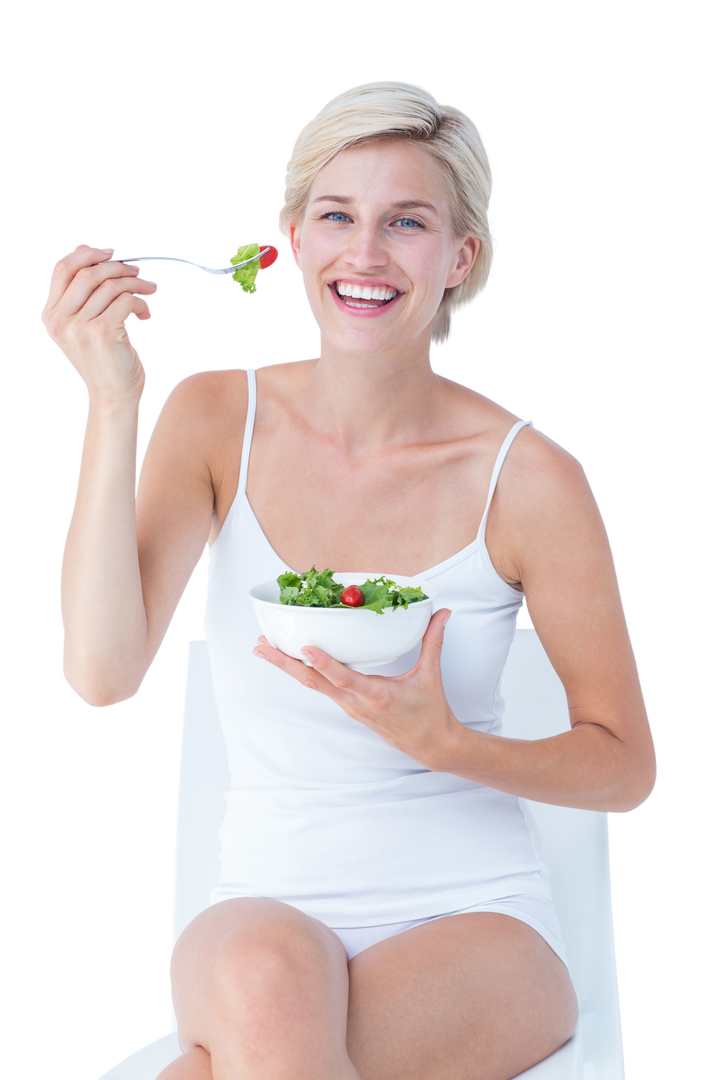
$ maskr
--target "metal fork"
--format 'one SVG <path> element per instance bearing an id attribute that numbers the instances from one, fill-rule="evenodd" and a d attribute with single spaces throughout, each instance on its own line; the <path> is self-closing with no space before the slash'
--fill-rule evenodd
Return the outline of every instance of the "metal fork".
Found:
<path id="1" fill-rule="evenodd" d="M 108 260 L 108 262 L 127 263 L 133 263 L 141 261 L 174 261 L 183 263 L 194 266 L 210 274 L 223 275 L 231 274 L 240 269 L 259 259 L 271 249 L 267 247 L 251 258 L 227 268 L 217 269 L 208 268 L 183 259 L 168 257 L 140 257 Z"/>

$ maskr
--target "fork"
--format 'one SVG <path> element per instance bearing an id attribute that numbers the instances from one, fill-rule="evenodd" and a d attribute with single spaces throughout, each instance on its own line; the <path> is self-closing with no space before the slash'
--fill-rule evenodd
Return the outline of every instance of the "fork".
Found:
<path id="1" fill-rule="evenodd" d="M 271 249 L 267 247 L 251 258 L 227 268 L 216 269 L 208 268 L 183 259 L 171 257 L 140 257 L 108 260 L 108 262 L 127 263 L 133 263 L 141 261 L 172 261 L 179 262 L 194 266 L 208 273 L 218 275 L 226 275 L 232 273 L 246 266 L 260 258 Z"/>

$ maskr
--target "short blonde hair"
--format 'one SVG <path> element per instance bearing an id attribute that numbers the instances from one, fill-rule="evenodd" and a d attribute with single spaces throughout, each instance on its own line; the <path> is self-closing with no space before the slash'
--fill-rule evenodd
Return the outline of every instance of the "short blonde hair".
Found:
<path id="1" fill-rule="evenodd" d="M 476 127 L 462 112 L 447 106 L 440 106 L 430 94 L 415 86 L 397 82 L 377 82 L 356 87 L 331 100 L 303 130 L 296 143 L 287 169 L 285 203 L 280 215 L 280 227 L 287 235 L 290 225 L 299 224 L 304 216 L 311 186 L 319 170 L 340 152 L 353 146 L 383 138 L 414 140 L 432 155 L 440 167 L 446 182 L 455 233 L 458 238 L 472 235 L 480 239 L 482 247 L 470 272 L 461 284 L 446 290 L 432 324 L 432 340 L 440 342 L 449 336 L 451 309 L 470 300 L 482 289 L 488 278 L 492 257 L 492 242 L 488 226 L 487 211 L 491 188 L 491 175 L 486 153 Z"/>

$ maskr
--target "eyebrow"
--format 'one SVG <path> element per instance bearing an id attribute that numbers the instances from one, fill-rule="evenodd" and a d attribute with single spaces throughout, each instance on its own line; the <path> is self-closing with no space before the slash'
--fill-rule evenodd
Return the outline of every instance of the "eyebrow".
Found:
<path id="1" fill-rule="evenodd" d="M 400 201 L 392 204 L 392 209 L 405 210 L 420 208 L 428 209 L 438 214 L 436 207 L 431 203 L 421 200 L 415 200 L 413 199 Z M 352 198 L 335 195 L 323 195 L 312 200 L 313 204 L 320 201 L 328 201 L 343 205 L 347 205 L 353 202 Z"/>

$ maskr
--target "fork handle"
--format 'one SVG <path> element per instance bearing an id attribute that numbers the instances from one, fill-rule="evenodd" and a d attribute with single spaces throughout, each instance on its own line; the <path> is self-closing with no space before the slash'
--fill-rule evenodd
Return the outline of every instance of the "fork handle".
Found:
<path id="1" fill-rule="evenodd" d="M 115 262 L 185 262 L 186 265 L 192 266 L 192 259 L 188 259 L 183 255 L 117 255 L 110 261 Z"/>

